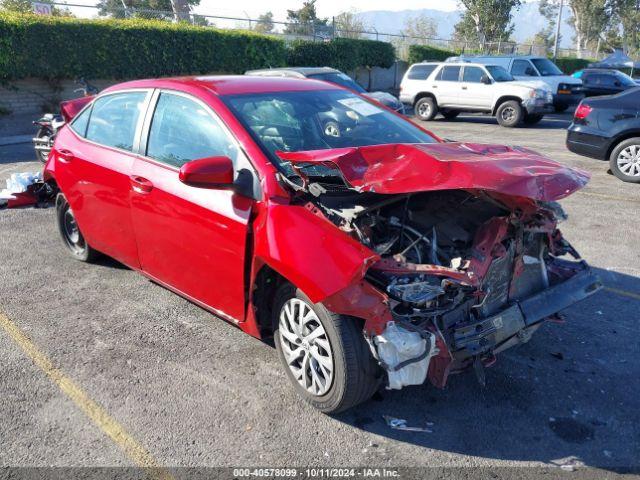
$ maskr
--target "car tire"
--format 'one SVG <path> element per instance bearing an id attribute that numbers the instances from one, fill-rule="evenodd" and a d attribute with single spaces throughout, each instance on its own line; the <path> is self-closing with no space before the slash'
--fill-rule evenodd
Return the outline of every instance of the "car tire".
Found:
<path id="1" fill-rule="evenodd" d="M 101 255 L 98 252 L 88 245 L 81 232 L 69 204 L 63 194 L 59 193 L 56 198 L 56 217 L 59 232 L 65 245 L 73 258 L 80 261 L 87 262 L 92 262 Z"/>
<path id="2" fill-rule="evenodd" d="M 455 110 L 446 110 L 440 112 L 446 121 L 447 120 L 453 120 L 458 116 L 460 112 Z"/>
<path id="3" fill-rule="evenodd" d="M 538 123 L 543 119 L 544 115 L 540 114 L 526 114 L 523 120 L 525 125 L 534 125 Z"/>
<path id="4" fill-rule="evenodd" d="M 423 97 L 418 100 L 415 105 L 414 108 L 415 113 L 418 118 L 423 121 L 430 121 L 436 116 L 438 112 L 438 108 L 435 99 L 431 97 Z"/>
<path id="5" fill-rule="evenodd" d="M 621 142 L 615 147 L 611 153 L 609 161 L 611 171 L 616 177 L 625 182 L 632 183 L 640 183 L 640 137 L 633 137 Z"/>
<path id="6" fill-rule="evenodd" d="M 509 100 L 500 104 L 496 112 L 496 117 L 499 124 L 504 127 L 512 128 L 518 126 L 523 119 L 524 115 L 524 110 L 518 101 L 513 100 Z"/>
<path id="7" fill-rule="evenodd" d="M 276 292 L 273 311 L 274 342 L 280 359 L 287 375 L 294 385 L 297 392 L 309 403 L 317 409 L 325 413 L 336 413 L 348 409 L 369 399 L 379 387 L 381 375 L 380 370 L 365 339 L 357 319 L 331 313 L 320 303 L 314 304 L 299 290 L 289 283 L 285 283 Z M 302 326 L 302 334 L 298 325 L 293 325 L 290 319 L 298 319 L 301 312 L 307 320 Z M 318 335 L 309 342 L 303 335 Z"/>

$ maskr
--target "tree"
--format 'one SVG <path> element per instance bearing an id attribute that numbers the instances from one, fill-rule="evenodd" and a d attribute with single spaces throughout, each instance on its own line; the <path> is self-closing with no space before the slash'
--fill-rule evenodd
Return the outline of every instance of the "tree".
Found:
<path id="1" fill-rule="evenodd" d="M 178 20 L 189 21 L 189 16 L 190 8 L 199 4 L 201 0 L 99 0 L 97 4 L 100 16 L 111 16 L 117 18 L 122 18 L 131 16 L 166 20 L 170 20 L 174 19 Z"/>
<path id="2" fill-rule="evenodd" d="M 610 14 L 607 10 L 605 0 L 569 0 L 569 7 L 572 13 L 572 18 L 569 19 L 569 23 L 573 26 L 576 33 L 574 39 L 578 58 L 582 58 L 585 50 L 596 43 L 600 37 L 601 32 L 605 31 L 610 19 Z"/>
<path id="3" fill-rule="evenodd" d="M 613 46 L 621 46 L 627 52 L 638 54 L 640 51 L 640 0 L 610 0 L 607 6 L 608 12 L 611 19 L 610 26 L 606 33 L 607 43 Z"/>
<path id="4" fill-rule="evenodd" d="M 464 39 L 465 41 L 476 40 L 482 44 L 487 41 L 503 41 L 508 40 L 515 27 L 511 23 L 512 17 L 511 12 L 513 8 L 519 8 L 521 0 L 460 0 L 460 5 L 465 8 L 461 19 L 455 27 L 455 35 L 457 39 Z"/>
<path id="5" fill-rule="evenodd" d="M 260 33 L 267 34 L 273 32 L 274 28 L 273 18 L 273 14 L 270 10 L 258 17 L 258 20 L 255 27 L 255 31 Z"/>
<path id="6" fill-rule="evenodd" d="M 546 27 L 537 32 L 530 44 L 543 47 L 548 55 L 551 51 L 555 42 L 557 19 L 559 7 L 559 0 L 540 0 L 538 7 L 539 13 L 546 19 L 547 23 Z M 559 36 L 559 42 L 562 37 Z"/>
<path id="7" fill-rule="evenodd" d="M 391 42 L 398 53 L 400 58 L 407 58 L 409 45 L 418 44 L 425 45 L 432 42 L 428 41 L 434 39 L 437 35 L 437 26 L 435 20 L 423 14 L 417 16 L 406 18 L 403 25 L 403 29 L 399 33 L 402 37 L 394 37 Z"/>
<path id="8" fill-rule="evenodd" d="M 363 37 L 363 32 L 368 28 L 363 21 L 358 16 L 356 11 L 352 10 L 350 11 L 345 11 L 334 17 L 334 24 L 336 32 L 340 37 L 357 39 Z"/>
<path id="9" fill-rule="evenodd" d="M 327 18 L 322 19 L 317 16 L 315 4 L 316 0 L 304 0 L 301 8 L 297 10 L 287 10 L 287 20 L 288 24 L 285 29 L 285 33 L 301 35 L 313 35 L 328 36 L 330 29 Z"/>

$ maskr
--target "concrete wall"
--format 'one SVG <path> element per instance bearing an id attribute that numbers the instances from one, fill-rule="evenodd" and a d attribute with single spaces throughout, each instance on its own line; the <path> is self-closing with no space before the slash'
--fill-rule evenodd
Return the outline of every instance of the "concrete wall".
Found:
<path id="1" fill-rule="evenodd" d="M 80 97 L 82 93 L 73 91 L 81 87 L 72 80 L 48 81 L 36 79 L 23 79 L 25 80 L 11 81 L 0 85 L 0 111 L 9 111 L 16 115 L 31 113 L 36 115 L 45 112 L 59 111 L 58 106 L 61 101 Z M 91 80 L 91 84 L 101 90 L 117 82 L 102 80 Z"/>
<path id="2" fill-rule="evenodd" d="M 12 81 L 5 84 L 0 84 L 0 112 L 6 113 L 10 111 L 14 115 L 31 114 L 36 115 L 47 112 L 57 112 L 59 103 L 64 100 L 74 99 L 81 96 L 81 92 L 73 92 L 80 87 L 72 80 L 48 81 L 36 79 L 23 79 L 25 80 Z M 363 68 L 359 69 L 355 72 L 350 72 L 358 82 L 368 90 L 373 91 L 382 90 L 397 94 L 400 82 L 408 66 L 406 62 L 398 61 L 390 68 L 386 69 L 375 67 L 370 71 Z M 90 80 L 91 84 L 101 90 L 117 82 L 112 80 Z"/>

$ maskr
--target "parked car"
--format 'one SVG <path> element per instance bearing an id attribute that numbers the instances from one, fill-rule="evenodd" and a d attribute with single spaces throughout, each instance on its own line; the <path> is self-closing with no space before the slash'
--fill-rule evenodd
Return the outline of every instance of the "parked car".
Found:
<path id="1" fill-rule="evenodd" d="M 614 175 L 625 182 L 640 183 L 640 86 L 615 95 L 589 98 L 582 101 L 575 112 L 573 122 L 568 129 L 566 144 L 568 149 L 575 153 L 602 160 L 609 160 L 610 169 Z"/>
<path id="2" fill-rule="evenodd" d="M 553 112 L 551 92 L 522 81 L 518 82 L 501 66 L 466 63 L 419 63 L 411 66 L 405 74 L 401 83 L 400 94 L 401 101 L 413 105 L 416 116 L 423 121 L 432 120 L 439 112 L 448 120 L 455 119 L 460 112 L 482 112 L 496 117 L 499 124 L 506 127 L 517 127 L 521 122 L 532 125 L 539 122 L 543 117 L 545 112 Z"/>
<path id="3" fill-rule="evenodd" d="M 585 97 L 616 94 L 628 89 L 637 87 L 638 85 L 631 77 L 615 69 L 585 69 L 580 71 L 580 77 L 582 84 L 578 91 L 582 93 Z"/>
<path id="4" fill-rule="evenodd" d="M 581 84 L 580 80 L 564 74 L 550 59 L 542 57 L 517 55 L 519 56 L 469 56 L 451 57 L 446 61 L 461 61 L 501 66 L 510 72 L 512 76 L 518 80 L 535 80 L 539 82 L 539 87 L 549 90 L 553 93 L 553 102 L 556 112 L 564 112 L 570 107 L 578 104 L 582 97 L 579 88 Z"/>
<path id="5" fill-rule="evenodd" d="M 363 87 L 350 77 L 341 71 L 328 67 L 291 67 L 287 68 L 278 68 L 246 71 L 244 75 L 251 75 L 277 77 L 307 78 L 325 81 L 333 83 L 349 89 L 375 100 L 385 106 L 401 114 L 405 113 L 403 104 L 393 95 L 387 92 L 381 91 L 368 92 Z"/>
<path id="6" fill-rule="evenodd" d="M 60 190 L 56 202 L 57 222 L 63 241 L 73 258 L 88 262 L 105 253 L 260 339 L 272 336 L 285 372 L 301 396 L 323 412 L 341 411 L 368 399 L 381 385 L 394 388 L 423 383 L 428 376 L 432 383 L 443 388 L 449 374 L 473 367 L 479 375 L 499 351 L 527 341 L 544 320 L 601 288 L 598 279 L 556 228 L 564 214 L 556 201 L 586 185 L 588 175 L 523 148 L 444 142 L 412 122 L 342 87 L 312 80 L 242 76 L 137 80 L 107 88 L 59 131 L 44 171 L 45 180 Z M 340 109 L 358 125 L 342 136 L 325 135 L 319 119 L 325 112 Z"/>

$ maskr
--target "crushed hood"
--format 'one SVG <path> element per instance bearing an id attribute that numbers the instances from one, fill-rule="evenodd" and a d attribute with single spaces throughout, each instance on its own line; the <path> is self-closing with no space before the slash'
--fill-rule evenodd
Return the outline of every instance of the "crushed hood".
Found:
<path id="1" fill-rule="evenodd" d="M 295 152 L 277 152 L 279 157 L 294 164 L 315 164 L 338 169 L 347 185 L 359 191 L 393 194 L 455 189 L 478 189 L 514 196 L 519 196 L 544 201 L 551 201 L 563 198 L 586 185 L 590 177 L 587 172 L 565 166 L 525 148 L 485 144 L 459 143 L 455 142 L 430 144 L 397 144 Z"/>

